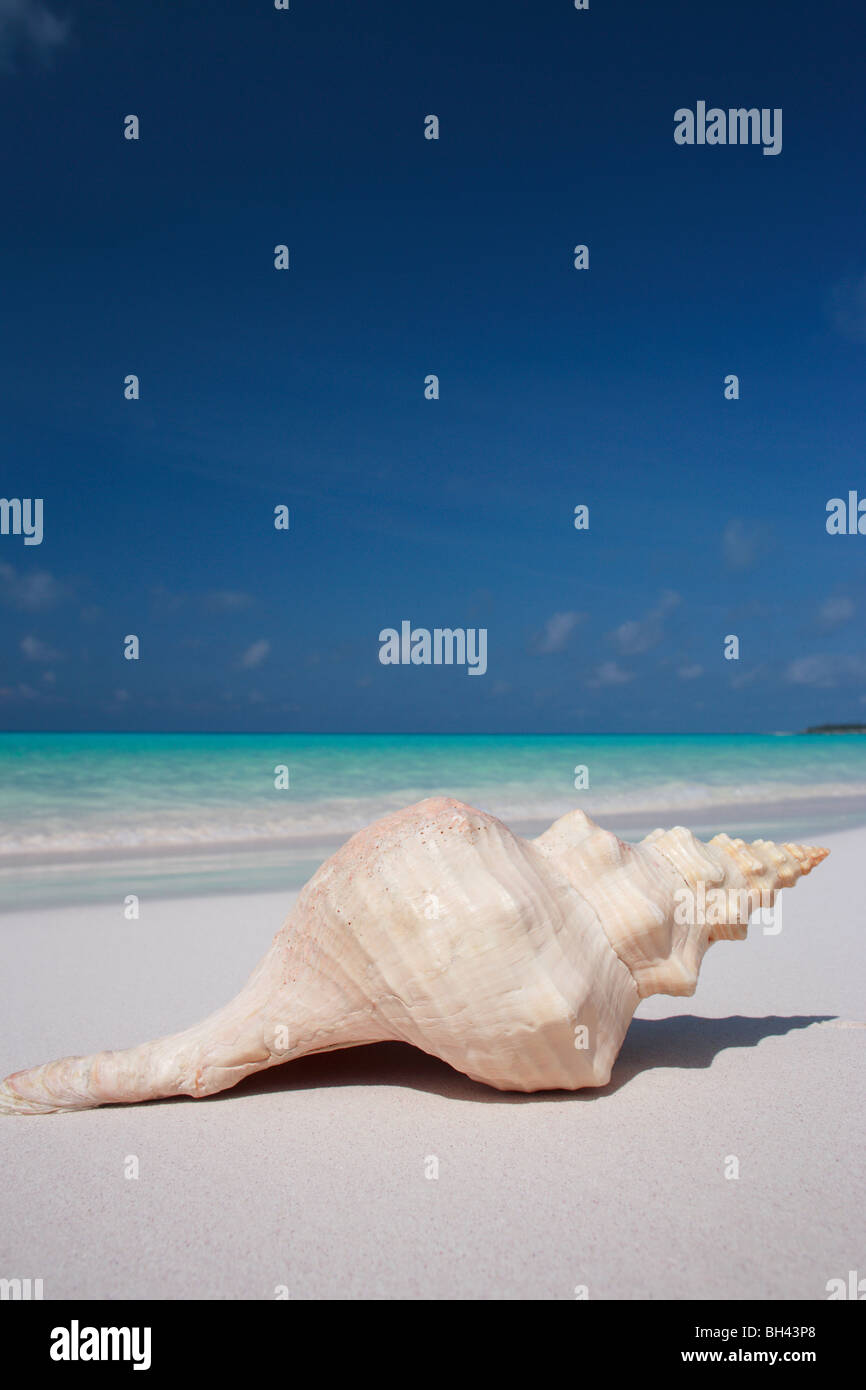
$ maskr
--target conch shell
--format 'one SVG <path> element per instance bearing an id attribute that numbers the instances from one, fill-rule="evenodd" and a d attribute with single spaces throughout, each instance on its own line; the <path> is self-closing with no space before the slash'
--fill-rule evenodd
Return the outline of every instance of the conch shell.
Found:
<path id="1" fill-rule="evenodd" d="M 827 849 L 716 837 L 706 844 L 682 827 L 652 833 L 637 845 L 625 843 L 575 809 L 534 840 L 520 839 L 495 817 L 448 798 L 434 798 L 387 816 L 352 837 L 309 881 L 249 981 L 230 1004 L 185 1032 L 129 1049 L 61 1060 L 11 1075 L 0 1086 L 0 1112 L 30 1114 L 184 1095 L 203 1097 L 233 1086 L 248 1074 L 309 1054 L 385 1040 L 402 1040 L 436 1056 L 473 1079 L 499 1090 L 529 1091 L 605 1086 L 637 1004 L 650 994 L 692 995 L 706 947 L 719 939 L 744 939 L 750 914 L 827 857 Z"/>

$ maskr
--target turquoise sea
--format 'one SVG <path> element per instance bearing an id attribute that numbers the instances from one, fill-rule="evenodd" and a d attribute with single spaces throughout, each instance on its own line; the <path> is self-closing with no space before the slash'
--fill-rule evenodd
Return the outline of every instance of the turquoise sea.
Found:
<path id="1" fill-rule="evenodd" d="M 433 794 L 450 794 L 497 814 L 517 830 L 534 833 L 577 804 L 627 838 L 637 839 L 658 824 L 683 822 L 703 836 L 723 830 L 748 837 L 803 838 L 866 822 L 866 736 L 401 736 L 59 734 L 0 734 L 0 908 L 101 901 L 133 893 L 164 896 L 298 887 L 341 841 L 383 813 Z M 576 790 L 574 770 L 586 766 L 589 786 Z M 289 787 L 277 789 L 275 768 L 287 767 Z"/>

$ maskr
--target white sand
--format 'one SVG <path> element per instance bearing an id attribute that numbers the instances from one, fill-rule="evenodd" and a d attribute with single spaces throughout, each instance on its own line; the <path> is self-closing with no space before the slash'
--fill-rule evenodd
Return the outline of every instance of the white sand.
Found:
<path id="1" fill-rule="evenodd" d="M 591 1298 L 826 1298 L 825 1283 L 864 1266 L 863 1065 L 866 1049 L 865 829 L 814 839 L 832 846 L 832 857 L 784 898 L 783 932 L 715 946 L 706 957 L 694 999 L 652 998 L 640 1007 L 607 1089 L 580 1093 L 509 1097 L 472 1083 L 435 1060 L 396 1043 L 321 1055 L 255 1077 L 216 1097 L 39 1117 L 0 1117 L 0 1277 L 43 1278 L 45 1298 L 271 1298 L 282 1284 L 293 1298 L 571 1298 L 585 1284 Z M 139 923 L 125 922 L 120 907 L 23 912 L 0 917 L 0 1075 L 58 1056 L 129 1045 L 188 1025 L 232 996 L 269 943 L 289 904 L 265 895 L 146 903 Z M 739 1159 L 739 1180 L 723 1176 L 728 1155 Z M 424 1177 L 427 1156 L 438 1158 L 438 1181 Z M 129 1155 L 138 1158 L 138 1180 L 123 1176 Z"/>

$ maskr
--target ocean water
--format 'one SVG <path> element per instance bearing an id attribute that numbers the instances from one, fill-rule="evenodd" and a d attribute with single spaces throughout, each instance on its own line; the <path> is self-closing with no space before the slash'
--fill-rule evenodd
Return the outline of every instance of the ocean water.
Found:
<path id="1" fill-rule="evenodd" d="M 627 838 L 637 839 L 658 824 L 685 823 L 704 837 L 717 832 L 788 839 L 866 823 L 866 736 L 473 736 L 0 734 L 0 908 L 110 900 L 132 894 L 157 896 L 298 888 L 330 852 L 353 832 L 386 812 L 427 796 L 447 793 L 499 815 L 518 831 L 537 833 L 553 819 L 578 805 Z M 589 787 L 575 789 L 575 768 L 587 767 Z M 288 768 L 288 789 L 275 788 L 275 768 Z"/>

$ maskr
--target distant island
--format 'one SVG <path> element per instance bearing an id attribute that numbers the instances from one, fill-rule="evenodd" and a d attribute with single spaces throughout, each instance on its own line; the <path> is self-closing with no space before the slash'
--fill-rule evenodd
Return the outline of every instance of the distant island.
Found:
<path id="1" fill-rule="evenodd" d="M 808 727 L 804 732 L 807 734 L 866 734 L 866 724 L 826 724 L 824 725 Z"/>

